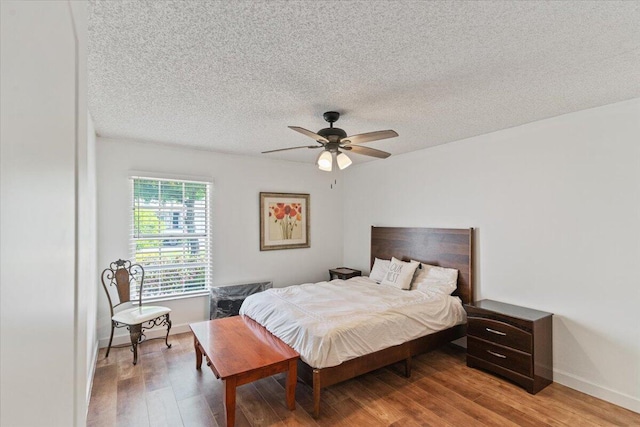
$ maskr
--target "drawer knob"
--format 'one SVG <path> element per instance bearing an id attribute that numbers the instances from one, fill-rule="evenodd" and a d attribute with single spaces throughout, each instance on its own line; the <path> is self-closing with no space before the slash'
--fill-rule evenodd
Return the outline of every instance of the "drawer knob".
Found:
<path id="1" fill-rule="evenodd" d="M 502 332 L 489 328 L 485 328 L 486 330 L 486 331 L 499 335 L 504 336 L 508 335 L 506 333 Z"/>
<path id="2" fill-rule="evenodd" d="M 504 359 L 508 358 L 506 356 L 492 351 L 491 350 L 487 350 L 488 353 L 492 355 L 500 358 Z"/>

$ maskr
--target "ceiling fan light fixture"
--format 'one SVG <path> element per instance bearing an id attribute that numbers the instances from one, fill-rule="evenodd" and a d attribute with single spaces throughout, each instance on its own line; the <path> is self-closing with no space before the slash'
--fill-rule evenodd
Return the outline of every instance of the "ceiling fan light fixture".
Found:
<path id="1" fill-rule="evenodd" d="M 332 169 L 333 158 L 330 152 L 325 150 L 319 154 L 317 161 L 317 164 L 320 170 L 325 171 L 329 171 L 329 173 Z"/>
<path id="2" fill-rule="evenodd" d="M 342 170 L 348 167 L 352 164 L 352 160 L 344 153 L 340 151 L 336 158 L 337 163 L 340 170 Z"/>
<path id="3" fill-rule="evenodd" d="M 320 170 L 331 172 L 333 168 L 333 157 L 336 157 L 336 163 L 340 170 L 347 168 L 352 164 L 352 160 L 341 150 L 345 150 L 354 153 L 383 159 L 388 157 L 392 154 L 383 151 L 363 146 L 361 144 L 389 138 L 397 137 L 398 133 L 392 130 L 386 130 L 363 133 L 349 136 L 344 130 L 333 126 L 340 116 L 338 112 L 334 111 L 324 112 L 324 117 L 325 121 L 329 122 L 330 126 L 320 130 L 316 133 L 300 127 L 294 126 L 289 126 L 289 128 L 295 131 L 315 140 L 318 145 L 314 145 L 300 146 L 270 150 L 261 152 L 264 154 L 304 148 L 315 149 L 323 149 L 315 161 Z"/>

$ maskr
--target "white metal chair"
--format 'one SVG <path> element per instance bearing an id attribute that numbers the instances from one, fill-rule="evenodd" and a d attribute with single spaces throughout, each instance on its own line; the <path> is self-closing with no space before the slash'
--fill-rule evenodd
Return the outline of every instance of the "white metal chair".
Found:
<path id="1" fill-rule="evenodd" d="M 167 332 L 165 338 L 165 343 L 169 349 L 172 345 L 168 343 L 168 338 L 171 327 L 170 308 L 159 306 L 148 306 L 142 305 L 142 293 L 144 281 L 144 268 L 139 264 L 133 264 L 128 260 L 120 259 L 111 263 L 109 267 L 102 272 L 101 279 L 110 305 L 111 321 L 111 333 L 108 347 L 105 358 L 109 356 L 115 328 L 125 327 L 129 330 L 132 349 L 134 355 L 133 364 L 137 365 L 137 345 L 146 339 L 144 331 L 157 326 L 167 326 Z M 130 295 L 132 283 L 139 284 L 138 295 L 138 306 L 132 306 Z M 116 288 L 118 303 L 114 305 L 110 290 L 111 285 Z M 130 308 L 124 308 L 124 304 L 128 304 Z"/>

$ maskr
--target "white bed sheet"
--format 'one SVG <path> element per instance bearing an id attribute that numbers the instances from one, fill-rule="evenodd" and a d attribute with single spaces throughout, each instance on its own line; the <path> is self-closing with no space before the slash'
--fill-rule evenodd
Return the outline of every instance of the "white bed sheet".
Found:
<path id="1" fill-rule="evenodd" d="M 250 317 L 265 327 L 272 333 L 300 353 L 302 360 L 314 368 L 334 367 L 345 361 L 439 331 L 466 322 L 466 315 L 459 297 L 430 292 L 401 290 L 397 288 L 377 284 L 367 277 L 356 277 L 346 281 L 337 279 L 330 282 L 311 283 L 283 288 L 275 288 L 247 297 L 241 307 L 240 314 Z"/>

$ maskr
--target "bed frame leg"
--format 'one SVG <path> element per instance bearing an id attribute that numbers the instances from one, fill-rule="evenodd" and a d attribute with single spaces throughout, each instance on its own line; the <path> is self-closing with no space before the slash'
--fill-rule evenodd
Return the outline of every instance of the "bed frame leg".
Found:
<path id="1" fill-rule="evenodd" d="M 411 374 L 412 364 L 412 357 L 410 356 L 406 359 L 405 360 L 405 377 L 410 378 Z"/>
<path id="2" fill-rule="evenodd" d="M 313 379 L 312 377 L 313 385 L 313 398 L 314 404 L 313 417 L 318 419 L 320 411 L 320 398 L 321 390 L 320 375 L 318 370 L 314 369 L 313 372 Z"/>

